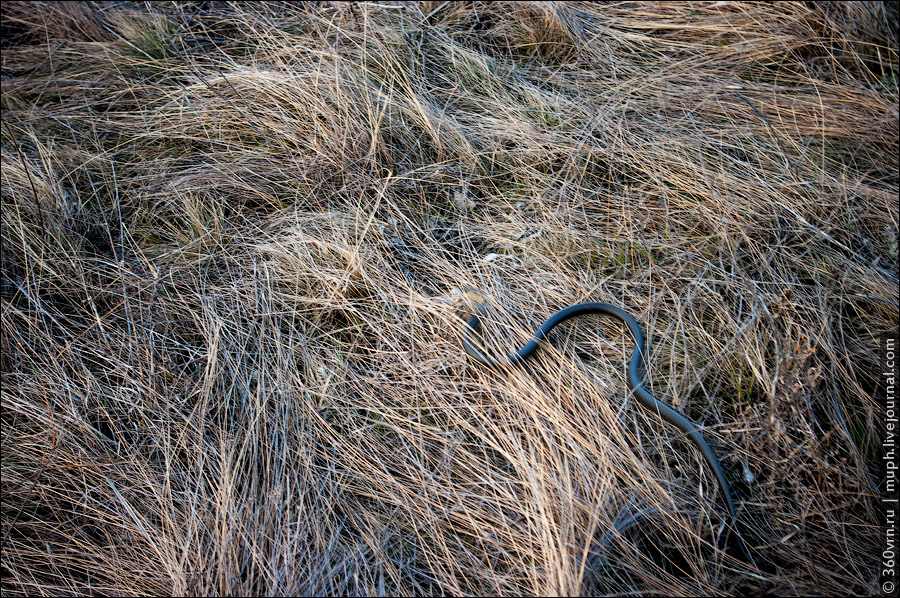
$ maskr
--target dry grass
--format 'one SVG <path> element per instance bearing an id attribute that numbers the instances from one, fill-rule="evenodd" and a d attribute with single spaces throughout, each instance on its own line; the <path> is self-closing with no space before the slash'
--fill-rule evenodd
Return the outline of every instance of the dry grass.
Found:
<path id="1" fill-rule="evenodd" d="M 2 90 L 2 587 L 4 595 L 39 594 L 729 594 L 869 594 L 877 590 L 881 438 L 876 335 L 898 328 L 897 5 L 683 3 L 571 4 L 395 3 L 280 5 L 3 2 Z M 629 345 L 620 326 L 595 318 L 569 324 L 526 370 L 493 373 L 465 359 L 454 302 L 468 285 L 485 291 L 496 303 L 485 344 L 510 350 L 552 311 L 581 300 L 621 304 L 641 321 L 651 342 L 650 388 L 702 426 L 733 481 L 740 521 L 761 569 L 749 569 L 722 552 L 724 511 L 713 478 L 692 446 L 627 396 L 624 372 Z"/>

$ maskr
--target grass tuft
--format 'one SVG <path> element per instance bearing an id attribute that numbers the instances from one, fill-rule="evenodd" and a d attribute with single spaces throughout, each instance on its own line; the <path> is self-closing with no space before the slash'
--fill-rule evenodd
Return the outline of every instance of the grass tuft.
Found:
<path id="1" fill-rule="evenodd" d="M 873 594 L 882 544 L 877 480 L 884 451 L 877 337 L 898 328 L 898 13 L 893 3 L 302 3 L 296 4 L 3 2 L 0 335 L 3 594 L 347 595 Z M 725 514 L 714 479 L 690 443 L 631 400 L 624 376 L 630 345 L 619 325 L 594 317 L 568 324 L 524 370 L 487 371 L 464 357 L 458 309 L 470 287 L 490 298 L 483 340 L 494 351 L 513 351 L 551 312 L 581 300 L 613 302 L 638 317 L 650 341 L 651 391 L 701 425 L 732 479 L 741 527 L 761 569 L 752 571 L 723 552 Z"/>

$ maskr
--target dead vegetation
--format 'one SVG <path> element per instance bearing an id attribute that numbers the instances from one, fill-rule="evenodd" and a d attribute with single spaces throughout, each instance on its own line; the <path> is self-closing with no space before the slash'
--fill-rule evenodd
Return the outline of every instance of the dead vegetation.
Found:
<path id="1" fill-rule="evenodd" d="M 877 591 L 884 405 L 878 403 L 878 335 L 898 329 L 898 15 L 891 3 L 424 3 L 178 4 L 3 2 L 2 83 L 2 584 L 4 595 L 543 594 L 870 594 Z M 556 308 L 588 300 L 618 303 L 640 320 L 651 343 L 650 389 L 703 427 L 733 482 L 739 518 L 761 568 L 753 571 L 724 553 L 723 510 L 713 478 L 692 446 L 627 396 L 624 367 L 631 348 L 620 327 L 595 317 L 569 324 L 526 370 L 489 372 L 464 358 L 454 303 L 469 285 L 494 298 L 484 344 L 510 351 Z"/>

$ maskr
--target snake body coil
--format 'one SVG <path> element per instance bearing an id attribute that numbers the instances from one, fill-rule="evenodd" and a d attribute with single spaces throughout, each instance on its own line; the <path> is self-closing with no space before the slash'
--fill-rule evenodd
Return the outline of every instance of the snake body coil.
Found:
<path id="1" fill-rule="evenodd" d="M 493 367 L 519 364 L 537 350 L 540 343 L 554 327 L 568 319 L 582 315 L 597 314 L 609 315 L 619 319 L 628 327 L 635 341 L 635 346 L 629 362 L 628 371 L 628 383 L 635 396 L 644 407 L 659 414 L 663 419 L 680 429 L 690 438 L 700 451 L 711 468 L 720 486 L 731 520 L 731 525 L 738 548 L 746 561 L 752 565 L 753 561 L 735 526 L 736 514 L 729 486 L 721 466 L 718 460 L 708 444 L 694 425 L 678 412 L 658 400 L 642 386 L 639 373 L 643 363 L 645 348 L 644 338 L 639 323 L 629 314 L 619 307 L 609 304 L 597 302 L 590 302 L 572 305 L 556 312 L 545 321 L 534 334 L 532 339 L 515 353 L 499 360 L 486 355 L 474 345 L 470 337 L 470 333 L 479 330 L 483 305 L 478 308 L 475 313 L 468 321 L 463 337 L 463 345 L 467 354 L 483 365 Z"/>

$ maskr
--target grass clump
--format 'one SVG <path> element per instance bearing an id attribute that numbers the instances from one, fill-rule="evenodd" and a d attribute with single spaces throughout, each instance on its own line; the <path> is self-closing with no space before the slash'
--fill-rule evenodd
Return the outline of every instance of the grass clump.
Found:
<path id="1" fill-rule="evenodd" d="M 881 545 L 878 483 L 884 436 L 876 337 L 898 327 L 897 12 L 891 3 L 666 3 L 166 4 L 6 2 L 2 9 L 2 343 L 2 582 L 4 595 L 79 593 L 208 595 L 335 594 L 872 594 Z M 753 571 L 722 552 L 724 511 L 700 454 L 628 397 L 624 373 L 630 346 L 620 327 L 597 318 L 570 324 L 524 371 L 489 372 L 464 358 L 455 304 L 471 286 L 493 298 L 485 344 L 511 351 L 552 311 L 582 300 L 613 302 L 637 316 L 651 342 L 649 385 L 655 394 L 701 424 L 733 479 L 742 530 L 761 567 Z"/>

